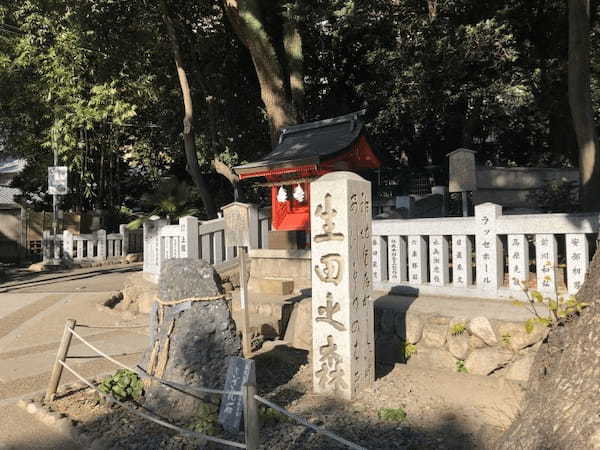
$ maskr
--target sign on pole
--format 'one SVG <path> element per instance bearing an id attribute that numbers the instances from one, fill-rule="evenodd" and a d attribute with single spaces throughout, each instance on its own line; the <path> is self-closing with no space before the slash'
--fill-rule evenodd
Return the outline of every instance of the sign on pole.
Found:
<path id="1" fill-rule="evenodd" d="M 65 166 L 49 166 L 48 169 L 48 193 L 54 195 L 66 195 L 68 188 L 68 168 Z"/>

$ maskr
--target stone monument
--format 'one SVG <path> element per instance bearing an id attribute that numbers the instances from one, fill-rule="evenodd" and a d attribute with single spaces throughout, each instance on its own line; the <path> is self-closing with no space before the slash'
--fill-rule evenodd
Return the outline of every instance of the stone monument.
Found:
<path id="1" fill-rule="evenodd" d="M 313 336 L 313 386 L 315 392 L 331 394 L 350 401 L 361 389 L 374 382 L 374 315 L 371 297 L 373 273 L 372 265 L 371 218 L 371 184 L 352 172 L 333 172 L 322 177 L 311 184 L 312 304 Z"/>
<path id="2" fill-rule="evenodd" d="M 227 370 L 227 357 L 241 355 L 240 341 L 226 300 L 220 296 L 222 291 L 218 277 L 212 266 L 203 260 L 189 258 L 169 259 L 162 265 L 159 283 L 159 301 L 155 303 L 150 316 L 150 346 L 140 366 L 150 375 L 192 387 L 222 388 Z M 179 392 L 155 382 L 146 385 L 146 399 L 145 406 L 162 416 L 176 420 L 184 420 L 193 416 L 200 404 L 200 399 Z"/>

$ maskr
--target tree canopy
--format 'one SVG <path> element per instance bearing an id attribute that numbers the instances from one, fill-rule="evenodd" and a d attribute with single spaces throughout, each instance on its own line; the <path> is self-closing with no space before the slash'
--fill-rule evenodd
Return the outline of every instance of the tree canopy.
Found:
<path id="1" fill-rule="evenodd" d="M 568 6 L 564 1 L 488 0 L 482 2 L 422 0 L 327 0 L 283 1 L 229 0 L 204 2 L 173 0 L 166 3 L 185 66 L 194 107 L 193 121 L 195 153 L 210 192 L 219 207 L 233 198 L 230 182 L 216 173 L 210 163 L 216 158 L 230 166 L 255 159 L 268 152 L 279 128 L 291 123 L 335 116 L 366 107 L 370 140 L 389 168 L 417 170 L 433 166 L 445 167 L 447 153 L 463 145 L 477 151 L 480 164 L 566 167 L 577 165 L 577 146 L 568 100 Z M 190 181 L 182 137 L 183 102 L 169 36 L 158 0 L 0 0 L 0 151 L 28 159 L 27 170 L 16 182 L 25 192 L 25 200 L 46 208 L 46 167 L 52 160 L 53 146 L 58 149 L 60 162 L 70 167 L 71 190 L 62 207 L 75 210 L 141 208 L 139 197 L 168 175 Z M 597 10 L 592 3 L 590 32 L 592 105 L 595 120 L 599 119 L 600 28 Z"/>

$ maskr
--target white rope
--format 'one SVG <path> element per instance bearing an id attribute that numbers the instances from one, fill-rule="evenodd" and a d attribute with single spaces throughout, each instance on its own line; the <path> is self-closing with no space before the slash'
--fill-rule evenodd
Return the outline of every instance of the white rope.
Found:
<path id="1" fill-rule="evenodd" d="M 97 326 L 82 324 L 76 324 L 75 327 L 87 328 L 92 329 L 119 329 L 124 328 L 122 329 L 137 328 L 144 328 L 148 326 L 149 325 L 136 325 L 114 326 Z"/>
<path id="2" fill-rule="evenodd" d="M 150 375 L 136 368 L 129 367 L 109 356 L 91 344 L 72 329 L 68 329 L 71 333 L 83 343 L 101 356 L 112 362 L 116 365 L 122 368 L 137 373 L 142 378 L 149 378 L 173 389 L 177 389 L 186 392 L 186 390 L 225 395 L 234 395 L 241 396 L 244 394 L 240 391 L 230 391 L 201 387 L 195 387 L 183 385 L 167 380 Z"/>
<path id="3" fill-rule="evenodd" d="M 125 409 L 143 418 L 149 420 L 167 428 L 177 431 L 182 434 L 192 437 L 199 438 L 203 440 L 207 440 L 226 445 L 238 448 L 246 449 L 247 445 L 238 442 L 226 440 L 206 435 L 195 431 L 187 430 L 162 420 L 151 415 L 134 409 L 128 405 L 118 400 L 111 395 L 108 395 L 102 392 L 94 386 L 86 379 L 62 361 L 58 361 L 60 364 L 75 376 L 104 398 L 108 398 Z"/>
<path id="4" fill-rule="evenodd" d="M 254 398 L 275 410 L 298 422 L 308 428 L 314 431 L 319 434 L 322 434 L 345 445 L 350 448 L 357 450 L 367 450 L 366 448 L 353 443 L 329 431 L 311 424 L 303 418 L 296 415 L 262 397 L 255 395 Z"/>

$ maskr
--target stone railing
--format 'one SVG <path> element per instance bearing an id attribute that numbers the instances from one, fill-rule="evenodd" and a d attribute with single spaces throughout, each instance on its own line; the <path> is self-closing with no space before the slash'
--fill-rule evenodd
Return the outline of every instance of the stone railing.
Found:
<path id="1" fill-rule="evenodd" d="M 53 258 L 66 262 L 98 261 L 123 258 L 129 253 L 141 252 L 143 234 L 142 230 L 128 230 L 126 225 L 120 225 L 119 233 L 107 233 L 103 230 L 88 234 L 75 234 L 70 231 L 66 230 L 56 238 L 47 231 L 43 232 L 43 256 L 45 262 Z M 55 247 L 55 241 L 60 244 Z"/>
<path id="2" fill-rule="evenodd" d="M 535 289 L 550 297 L 566 291 L 572 294 L 577 292 L 584 280 L 591 256 L 590 247 L 594 247 L 600 221 L 600 214 L 559 214 L 503 215 L 501 207 L 490 202 L 475 206 L 475 217 L 395 220 L 374 220 L 372 233 L 373 275 L 376 286 L 399 293 L 428 295 L 452 295 L 501 298 L 506 297 L 523 298 L 523 286 Z"/>
<path id="3" fill-rule="evenodd" d="M 168 259 L 188 257 L 202 259 L 214 265 L 218 265 L 237 257 L 237 251 L 235 247 L 226 247 L 225 242 L 225 220 L 221 218 L 205 221 L 199 221 L 194 217 L 186 217 L 179 219 L 179 225 L 167 225 L 166 221 L 161 219 L 145 222 L 144 227 L 144 270 L 152 279 L 157 280 L 162 263 Z M 254 249 L 265 248 L 267 243 L 267 234 L 270 229 L 271 220 L 270 207 L 259 210 L 255 220 L 250 227 L 250 248 Z"/>

